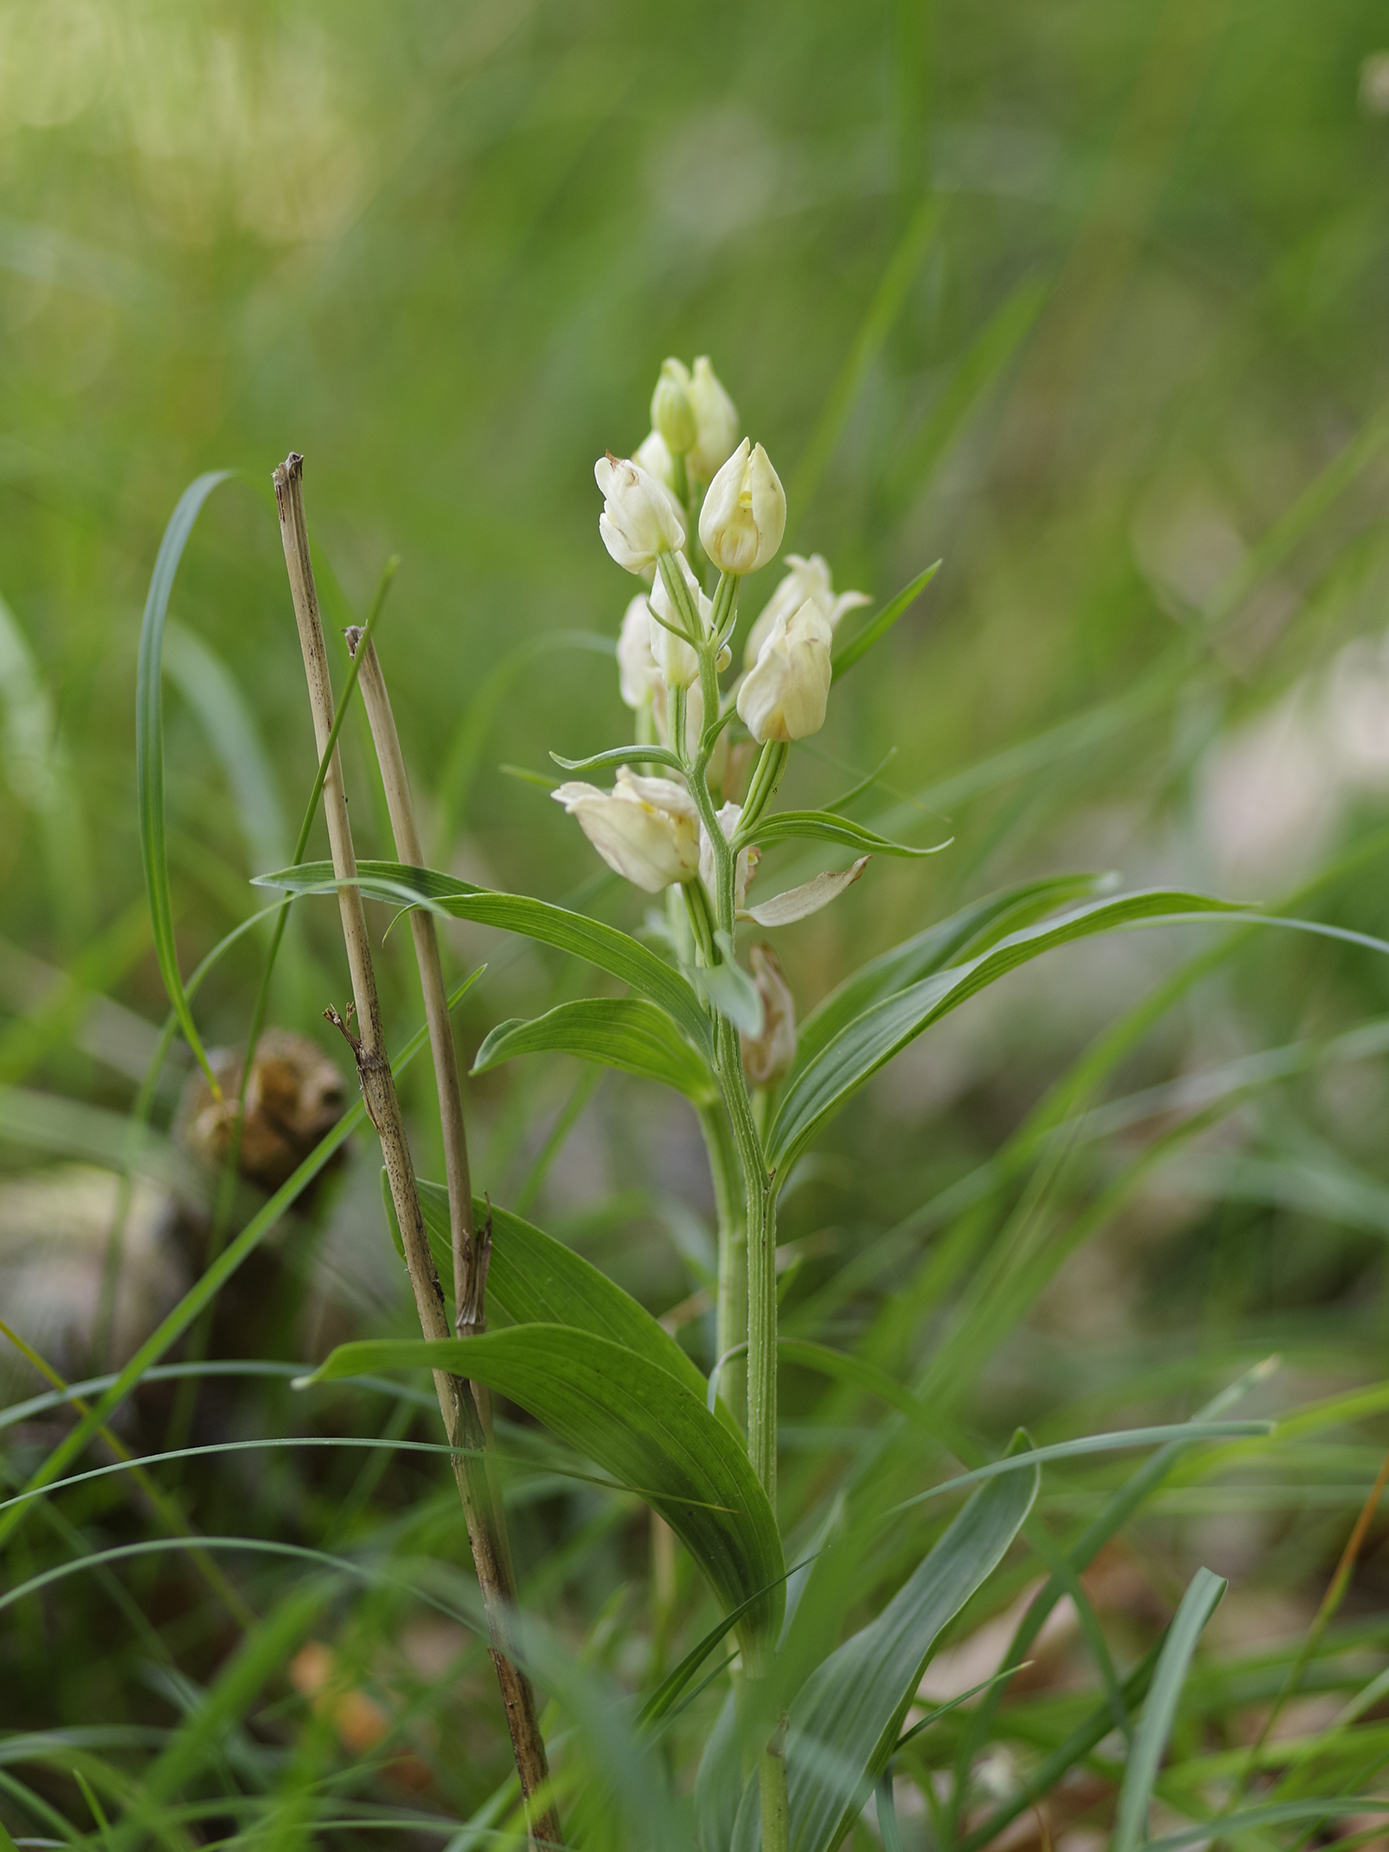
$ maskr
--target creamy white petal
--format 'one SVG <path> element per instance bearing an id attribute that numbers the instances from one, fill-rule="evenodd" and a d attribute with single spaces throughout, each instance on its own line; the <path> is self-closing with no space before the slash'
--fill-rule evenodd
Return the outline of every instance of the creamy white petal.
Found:
<path id="1" fill-rule="evenodd" d="M 610 868 L 645 891 L 656 893 L 676 882 L 688 881 L 697 874 L 699 859 L 698 813 L 689 792 L 671 780 L 642 777 L 624 765 L 618 769 L 616 786 L 611 793 L 577 780 L 560 785 L 551 794 L 578 822 L 591 843 Z"/>
<path id="2" fill-rule="evenodd" d="M 650 410 L 652 425 L 672 455 L 684 456 L 697 441 L 696 411 L 690 395 L 690 374 L 678 359 L 668 358 L 664 363 L 652 398 Z"/>
<path id="3" fill-rule="evenodd" d="M 599 525 L 604 544 L 616 563 L 639 575 L 652 568 L 659 553 L 678 550 L 685 543 L 685 530 L 679 505 L 665 483 L 632 460 L 604 456 L 595 464 L 595 479 L 605 498 Z"/>
<path id="4" fill-rule="evenodd" d="M 708 556 L 722 570 L 742 577 L 770 561 L 780 547 L 786 520 L 785 494 L 763 446 L 751 447 L 745 438 L 713 477 L 699 519 L 699 536 Z"/>
<path id="5" fill-rule="evenodd" d="M 674 467 L 671 455 L 658 431 L 652 430 L 634 453 L 633 461 L 674 491 Z"/>
<path id="6" fill-rule="evenodd" d="M 640 709 L 650 697 L 659 672 L 652 650 L 650 616 L 646 594 L 642 593 L 633 598 L 626 608 L 617 647 L 620 695 L 625 705 L 635 711 Z"/>
<path id="7" fill-rule="evenodd" d="M 713 370 L 708 356 L 700 356 L 695 361 L 688 389 L 696 420 L 696 438 L 687 458 L 687 467 L 698 481 L 709 481 L 737 446 L 739 420 L 735 406 Z"/>
<path id="8" fill-rule="evenodd" d="M 830 903 L 860 878 L 871 857 L 865 855 L 846 870 L 839 872 L 823 872 L 805 883 L 773 897 L 753 908 L 740 910 L 738 918 L 769 928 L 791 924 L 808 917 Z"/>
<path id="9" fill-rule="evenodd" d="M 755 739 L 762 743 L 773 739 L 784 742 L 804 738 L 818 731 L 824 722 L 832 673 L 830 650 L 833 635 L 827 619 L 814 599 L 807 599 L 790 618 L 780 617 L 761 648 L 756 664 L 745 677 L 738 691 L 737 710 Z"/>

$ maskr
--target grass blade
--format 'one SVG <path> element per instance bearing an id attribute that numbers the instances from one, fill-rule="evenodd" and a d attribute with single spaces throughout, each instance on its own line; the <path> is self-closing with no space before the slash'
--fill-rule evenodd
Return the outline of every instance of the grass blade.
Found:
<path id="1" fill-rule="evenodd" d="M 1113 1495 L 1065 1554 L 1072 1575 L 1079 1576 L 1155 1488 L 1172 1473 L 1194 1438 L 1172 1439 L 1140 1467 Z M 1046 1620 L 1066 1590 L 1061 1579 L 1054 1573 L 1030 1604 L 1009 1645 L 1001 1676 L 1011 1676 L 1023 1663 Z M 979 1749 L 987 1741 L 1003 1690 L 1000 1686 L 989 1691 L 965 1728 L 956 1758 L 956 1776 L 950 1816 L 952 1820 L 964 1795 L 967 1773 Z M 1276 1357 L 1260 1362 L 1213 1397 L 1194 1417 L 1193 1427 L 1212 1424 L 1247 1393 L 1267 1380 L 1277 1367 Z"/>
<path id="2" fill-rule="evenodd" d="M 891 1768 L 885 1769 L 877 1784 L 875 1799 L 875 1812 L 885 1852 L 902 1852 L 902 1844 L 895 1806 Z"/>
<path id="3" fill-rule="evenodd" d="M 638 1724 L 652 1724 L 668 1713 L 691 1679 L 738 1620 L 770 1591 L 760 1590 L 747 1597 L 743 1603 L 725 1615 L 709 1630 L 672 1671 L 642 1707 L 638 1715 Z M 794 1565 L 780 1579 L 784 1582 L 810 1559 Z"/>
<path id="4" fill-rule="evenodd" d="M 895 463 L 884 489 L 890 506 L 897 509 L 920 492 L 1003 373 L 1034 326 L 1053 288 L 1050 277 L 1035 274 L 1025 277 L 1002 302 L 958 360 L 941 393 Z"/>
<path id="5" fill-rule="evenodd" d="M 614 657 L 616 646 L 615 639 L 594 631 L 549 631 L 525 640 L 493 666 L 484 678 L 460 720 L 445 751 L 435 793 L 438 816 L 438 841 L 441 851 L 448 848 L 465 811 L 481 761 L 487 735 L 515 678 L 538 661 L 550 661 L 558 650 L 568 649 Z"/>
<path id="6" fill-rule="evenodd" d="M 851 639 L 834 652 L 832 659 L 832 679 L 837 681 L 865 655 L 889 631 L 936 575 L 942 563 L 939 559 L 913 579 Z"/>
<path id="7" fill-rule="evenodd" d="M 864 380 L 886 341 L 938 228 L 942 210 L 941 202 L 932 195 L 924 200 L 913 215 L 891 255 L 845 361 L 788 487 L 788 503 L 798 520 L 808 508 L 847 423 Z"/>
<path id="8" fill-rule="evenodd" d="M 1135 1852 L 1147 1836 L 1148 1811 L 1152 1792 L 1190 1663 L 1200 1636 L 1227 1587 L 1228 1582 L 1202 1567 L 1192 1580 L 1165 1639 L 1157 1664 L 1143 1717 L 1135 1733 L 1120 1793 L 1111 1852 Z"/>
<path id="9" fill-rule="evenodd" d="M 13 612 L 0 595 L 0 703 L 5 723 L 0 735 L 0 760 L 12 792 L 38 819 L 53 909 L 63 937 L 75 941 L 90 929 L 92 898 L 91 850 L 81 796 L 59 726 L 53 700 L 28 641 Z"/>
<path id="10" fill-rule="evenodd" d="M 285 861 L 287 849 L 287 825 L 275 786 L 273 770 L 250 708 L 239 685 L 223 661 L 200 638 L 176 623 L 166 624 L 163 661 L 168 674 L 195 715 L 201 731 L 221 765 L 234 797 L 243 836 L 253 868 Z"/>
<path id="11" fill-rule="evenodd" d="M 164 787 L 164 744 L 162 698 L 162 652 L 167 609 L 176 571 L 196 518 L 213 490 L 230 476 L 227 470 L 200 475 L 182 495 L 168 524 L 157 556 L 143 616 L 138 657 L 136 721 L 137 787 L 142 857 L 159 969 L 181 1028 L 217 1099 L 222 1094 L 196 1029 L 178 965 L 169 882 Z"/>
<path id="12" fill-rule="evenodd" d="M 1274 1826 L 1296 1824 L 1314 1825 L 1348 1816 L 1371 1814 L 1389 1814 L 1389 1800 L 1384 1795 L 1346 1794 L 1314 1800 L 1277 1803 L 1243 1810 L 1220 1822 L 1220 1831 L 1231 1836 Z M 1206 1820 L 1146 1842 L 1146 1852 L 1183 1852 L 1186 1848 L 1210 1842 L 1213 1830 L 1211 1822 Z"/>
<path id="13" fill-rule="evenodd" d="M 891 1510 L 902 1511 L 971 1485 L 1039 1464 L 1150 1445 L 1188 1444 L 1198 1440 L 1238 1436 L 1266 1437 L 1275 1431 L 1275 1424 L 1269 1421 L 1198 1421 L 1193 1423 L 1155 1426 L 1097 1434 L 1035 1448 L 1023 1455 L 1011 1454 L 940 1483 L 900 1503 Z"/>

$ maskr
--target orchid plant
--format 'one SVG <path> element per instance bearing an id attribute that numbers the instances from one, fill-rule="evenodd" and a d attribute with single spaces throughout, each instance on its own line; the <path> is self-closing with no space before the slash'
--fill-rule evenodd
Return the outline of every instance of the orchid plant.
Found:
<path id="1" fill-rule="evenodd" d="M 866 856 L 838 875 L 821 876 L 750 912 L 746 894 L 760 855 L 757 833 L 784 775 L 791 743 L 818 733 L 827 718 L 835 628 L 845 612 L 869 601 L 858 591 L 835 596 L 824 559 L 791 557 L 789 570 L 752 626 L 744 650 L 744 672 L 731 690 L 719 684 L 732 659 L 742 580 L 775 559 L 787 524 L 785 491 L 764 446 L 738 439 L 738 414 L 705 356 L 689 371 L 676 359 L 666 360 L 651 403 L 653 429 L 633 459 L 600 458 L 594 472 L 604 499 L 599 532 L 614 562 L 651 583 L 627 605 L 618 646 L 620 694 L 636 716 L 636 741 L 583 763 L 618 767 L 611 792 L 580 781 L 563 783 L 551 794 L 573 816 L 609 867 L 644 891 L 671 896 L 661 936 L 708 1006 L 721 1105 L 702 1112 L 719 1208 L 718 1368 L 746 1349 L 749 1456 L 770 1500 L 776 1487 L 776 1354 L 775 1187 L 758 1123 L 795 1057 L 794 1010 L 772 949 L 755 947 L 750 978 L 737 964 L 738 923 L 788 924 L 823 907 L 863 873 Z M 867 834 L 822 813 L 804 813 L 796 820 L 803 834 Z M 728 789 L 753 747 L 759 748 L 741 804 Z M 872 846 L 906 854 L 927 853 L 876 840 Z"/>
<path id="2" fill-rule="evenodd" d="M 702 1852 L 835 1852 L 876 1786 L 880 1821 L 890 1820 L 893 1756 L 940 1711 L 909 1725 L 925 1667 L 947 1628 L 1006 1556 L 1022 1528 L 1054 1570 L 1005 1657 L 1004 1681 L 1054 1603 L 1133 1506 L 1119 1493 L 1059 1567 L 1030 1517 L 1041 1461 L 1024 1434 L 993 1461 L 936 1414 L 929 1397 L 857 1358 L 778 1334 L 777 1203 L 798 1161 L 879 1069 L 967 998 L 1048 949 L 1119 927 L 1229 914 L 1219 901 L 1171 889 L 1115 894 L 1088 875 L 1035 879 L 969 905 L 870 960 L 800 1018 L 771 945 L 740 946 L 740 927 L 790 927 L 843 894 L 876 854 L 920 858 L 948 845 L 899 843 L 839 811 L 777 807 L 793 746 L 824 726 L 834 685 L 891 629 L 933 576 L 927 567 L 846 641 L 841 621 L 868 598 L 836 590 L 824 558 L 794 556 L 738 648 L 741 585 L 780 552 L 787 499 L 766 448 L 741 436 L 735 406 L 707 360 L 665 362 L 652 399 L 652 431 L 632 457 L 597 461 L 601 539 L 616 563 L 645 582 L 622 616 L 616 650 L 620 695 L 634 716 L 633 739 L 562 768 L 612 777 L 611 787 L 573 778 L 552 791 L 611 870 L 662 904 L 635 934 L 553 901 L 485 889 L 427 867 L 375 636 L 385 585 L 365 626 L 346 632 L 352 669 L 334 701 L 296 454 L 274 472 L 281 533 L 312 708 L 318 767 L 293 866 L 257 879 L 282 895 L 242 1072 L 243 1094 L 290 899 L 336 893 L 354 997 L 348 1012 L 324 1011 L 352 1049 L 363 1099 L 240 1233 L 41 1470 L 47 1485 L 219 1289 L 363 1117 L 380 1137 L 388 1224 L 409 1276 L 422 1336 L 342 1344 L 301 1385 L 427 1368 L 432 1374 L 481 1596 L 469 1622 L 489 1644 L 512 1739 L 524 1830 L 532 1844 L 698 1844 Z M 559 1052 L 672 1087 L 691 1103 L 708 1151 L 718 1223 L 715 1334 L 705 1370 L 640 1303 L 560 1241 L 473 1192 L 450 1007 L 435 917 L 470 920 L 531 938 L 595 967 L 624 988 L 495 1025 L 476 1052 L 475 1074 L 530 1053 Z M 522 1408 L 684 1543 L 721 1616 L 665 1677 L 658 1658 L 641 1709 L 624 1720 L 621 1754 L 599 1724 L 607 1701 L 518 1596 L 491 1421 L 493 1392 Z M 782 1531 L 778 1508 L 778 1361 L 785 1357 L 885 1399 L 912 1433 L 962 1460 L 963 1482 L 973 1494 L 873 1620 L 836 1645 L 868 1519 L 838 1497 L 811 1533 Z M 158 955 L 176 1023 L 205 1062 L 174 946 L 164 831 L 160 650 L 172 577 L 198 511 L 222 476 L 202 476 L 183 496 L 161 548 L 141 636 L 139 722 L 142 837 Z M 386 1051 L 364 898 L 407 908 L 427 1024 L 400 1055 Z M 382 775 L 396 859 L 357 860 L 336 744 L 349 701 L 359 687 Z M 727 1675 L 729 1691 L 703 1751 L 690 1818 L 647 1756 L 706 1685 Z M 419 1178 L 395 1089 L 396 1073 L 429 1041 L 443 1129 L 444 1180 Z M 1160 1686 L 1174 1694 L 1221 1584 L 1202 1570 L 1162 1646 L 1124 1684 L 1125 1704 Z M 996 1690 L 967 1723 L 937 1838 L 974 1847 L 1018 1810 L 962 1833 L 974 1744 L 986 1741 Z M 825 845 L 847 864 L 763 897 L 762 854 L 798 838 Z M 1161 1740 L 1132 1755 L 1121 1801 L 1121 1852 L 1138 1844 Z M 593 1756 L 550 1755 L 533 1673 L 558 1697 Z M 1251 1430 L 1216 1420 L 1240 1385 L 1175 1434 L 1191 1439 Z M 224 1099 L 209 1065 L 213 1102 L 228 1115 L 228 1175 L 233 1174 L 243 1099 Z M 302 859 L 321 799 L 332 860 Z M 873 1484 L 872 1447 L 856 1467 L 859 1493 Z M 1172 1715 L 1159 1704 L 1143 1727 L 1160 1738 Z M 1077 1755 L 1113 1726 L 1105 1705 Z"/>

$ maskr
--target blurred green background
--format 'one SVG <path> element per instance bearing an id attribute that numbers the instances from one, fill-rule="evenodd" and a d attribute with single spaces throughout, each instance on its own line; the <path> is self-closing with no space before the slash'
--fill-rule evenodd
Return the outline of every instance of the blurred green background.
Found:
<path id="1" fill-rule="evenodd" d="M 136 624 L 157 539 L 178 492 L 199 469 L 234 465 L 258 486 L 290 446 L 305 453 L 315 530 L 360 611 L 388 551 L 404 557 L 388 628 L 391 677 L 413 761 L 428 786 L 480 681 L 521 641 L 560 627 L 614 631 L 629 589 L 595 543 L 594 456 L 637 443 L 662 355 L 708 351 L 792 491 L 790 545 L 828 555 L 838 581 L 886 596 L 930 558 L 946 562 L 926 602 L 836 714 L 825 752 L 870 766 L 895 742 L 892 782 L 910 792 L 1129 685 L 1380 404 L 1388 88 L 1374 8 L 1188 5 L 944 7 L 126 6 L 56 0 L 3 9 L 3 425 L 0 585 L 48 686 L 87 820 L 96 918 L 137 893 L 130 741 Z M 289 812 L 303 783 L 308 731 L 273 526 L 251 492 L 223 491 L 181 578 L 175 613 L 219 652 L 252 704 Z M 496 774 L 495 763 L 604 742 L 624 720 L 603 663 L 580 655 L 539 663 L 515 685 L 469 792 L 467 830 L 509 881 L 578 875 L 586 852 L 558 813 Z M 1232 698 L 1269 697 L 1305 660 L 1372 622 L 1377 478 L 1368 475 L 1222 641 Z M 9 805 L 0 849 L 7 931 L 30 944 L 60 939 L 65 903 L 24 874 L 35 836 L 22 805 Z M 1147 733 L 1100 766 L 1082 754 L 1067 798 L 1149 796 Z M 209 787 L 185 798 L 205 847 L 230 820 L 174 701 L 172 767 Z M 975 815 L 951 813 L 962 839 L 943 881 L 997 852 Z M 1325 575 L 1349 546 L 1361 604 L 1337 581 Z M 1036 797 L 1032 836 L 1058 805 Z M 910 231 L 924 198 L 940 216 Z"/>
<path id="2" fill-rule="evenodd" d="M 803 1008 L 864 957 L 1003 881 L 1076 867 L 1278 901 L 1342 857 L 1343 868 L 1294 908 L 1389 936 L 1381 842 L 1389 784 L 1389 354 L 1389 18 L 1367 0 L 1186 0 L 699 4 L 253 4 L 0 0 L 0 1160 L 13 1186 L 59 1156 L 119 1162 L 117 1135 L 165 1007 L 146 925 L 134 796 L 134 676 L 141 610 L 164 522 L 197 472 L 235 468 L 198 524 L 170 608 L 180 630 L 166 689 L 171 850 L 184 971 L 260 902 L 246 877 L 287 861 L 315 758 L 268 479 L 287 450 L 301 450 L 330 626 L 362 618 L 387 555 L 402 556 L 379 638 L 434 863 L 476 880 L 641 919 L 529 773 L 628 736 L 608 655 L 632 587 L 598 543 L 594 457 L 638 445 L 661 358 L 707 353 L 788 486 L 788 542 L 881 602 L 937 557 L 935 583 L 833 698 L 829 726 L 798 756 L 788 795 L 827 802 L 895 754 L 854 814 L 946 852 L 922 866 L 881 862 L 831 911 L 775 937 Z M 1061 1408 L 1093 1425 L 1282 1344 L 1308 1393 L 1376 1374 L 1389 1209 L 1383 1058 L 1341 1060 L 1231 1115 L 1073 1258 L 1021 1327 L 984 1330 L 954 1393 L 984 1430 Z M 786 1210 L 815 1331 L 837 1343 L 874 1330 L 888 1366 L 927 1358 L 940 1324 L 882 1333 L 902 1264 L 833 1289 L 835 1271 L 880 1237 L 976 1172 L 1071 1055 L 1211 939 L 1171 931 L 1071 949 L 964 1010 L 868 1090 Z M 662 1313 L 698 1292 L 709 1188 L 684 1110 L 610 1079 L 544 1177 L 528 1169 L 575 1083 L 561 1063 L 490 1077 L 474 1091 L 478 1182 L 536 1203 Z M 1181 998 L 1120 1069 L 1130 1092 L 1356 1025 L 1387 1007 L 1389 964 L 1366 950 L 1268 935 Z M 317 1282 L 314 1320 L 293 1309 L 278 1355 L 399 1317 L 370 1156 L 334 1197 L 337 1266 L 372 1292 Z M 1298 1588 L 1345 1531 L 1344 1457 L 1328 1496 L 1305 1495 L 1306 1463 L 1228 1546 L 1272 1585 Z M 491 961 L 462 1018 L 465 1040 L 590 980 L 481 935 L 450 935 L 452 967 Z M 340 1059 L 317 1012 L 347 992 L 333 909 L 310 902 L 290 939 L 271 1014 Z M 264 941 L 252 936 L 214 973 L 197 1005 L 209 1042 L 243 1038 Z M 9 1299 L 75 1368 L 86 1326 L 32 1283 L 10 1194 Z M 1123 1121 L 1065 1203 L 1089 1197 L 1189 1096 L 1169 1094 Z M 360 732 L 345 734 L 359 853 L 386 850 L 381 807 Z M 395 932 L 382 955 L 394 1039 L 419 1015 L 407 937 Z M 436 1131 L 422 1091 L 410 1094 L 423 1170 L 437 1172 Z M 744 589 L 750 614 L 777 583 L 773 566 Z M 58 1285 L 90 1294 L 90 1256 Z M 69 1100 L 115 1117 L 65 1119 Z"/>
<path id="3" fill-rule="evenodd" d="M 185 969 L 257 901 L 243 876 L 286 856 L 313 758 L 268 486 L 273 462 L 301 449 L 317 541 L 358 617 L 390 552 L 403 556 L 382 643 L 435 862 L 501 885 L 561 896 L 597 866 L 572 823 L 501 765 L 550 770 L 546 753 L 597 750 L 629 725 L 603 654 L 568 642 L 526 655 L 553 632 L 614 634 L 631 587 L 597 544 L 593 457 L 636 447 L 661 357 L 707 351 L 789 486 L 789 547 L 826 553 L 838 583 L 885 597 L 937 556 L 945 563 L 927 595 L 834 701 L 830 726 L 800 758 L 797 790 L 827 801 L 897 751 L 859 813 L 955 846 L 925 869 L 880 863 L 834 911 L 778 940 L 805 1005 L 858 957 L 1006 877 L 1079 865 L 1270 899 L 1379 802 L 1388 769 L 1378 658 L 1384 566 L 1381 394 L 1389 74 L 1374 8 L 1213 5 L 789 7 L 121 7 L 61 0 L 2 9 L 0 591 L 8 606 L 0 929 L 10 944 L 59 967 L 87 948 L 91 982 L 157 1018 L 162 994 L 141 934 L 131 721 L 139 614 L 161 528 L 185 483 L 206 467 L 243 473 L 209 505 L 179 577 L 173 616 L 215 654 L 243 698 L 241 735 L 208 733 L 226 689 L 204 658 L 185 665 L 167 696 L 172 841 Z M 1076 1045 L 1153 967 L 1076 951 L 951 1041 L 963 1075 L 922 1086 L 932 1101 L 993 1080 L 1005 1124 L 1060 1042 Z M 1218 1021 L 1237 1047 L 1304 1027 L 1343 959 L 1284 951 Z M 343 983 L 324 909 L 309 924 L 318 963 L 286 960 L 276 1013 L 303 1028 Z M 243 1034 L 256 942 L 214 974 L 199 1008 L 214 1041 Z M 70 1047 L 46 1047 L 37 1075 L 119 1106 L 130 1090 Z M 348 739 L 362 845 L 382 848 L 381 813 L 359 740 Z M 475 1041 L 517 986 L 499 971 L 473 1011 Z M 35 973 L 12 958 L 5 1006 L 21 1013 Z M 1377 996 L 1382 973 L 1362 956 L 1352 981 Z M 750 613 L 777 579 L 775 566 L 744 590 Z M 350 618 L 327 578 L 329 622 Z"/>

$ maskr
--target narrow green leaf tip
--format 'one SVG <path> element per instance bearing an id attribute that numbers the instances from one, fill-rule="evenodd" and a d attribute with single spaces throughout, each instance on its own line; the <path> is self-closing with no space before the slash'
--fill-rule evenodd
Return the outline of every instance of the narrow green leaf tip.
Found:
<path id="1" fill-rule="evenodd" d="M 216 1098 L 221 1100 L 221 1089 L 196 1028 L 178 964 L 168 866 L 164 782 L 164 740 L 162 694 L 162 652 L 168 605 L 177 569 L 198 514 L 214 489 L 232 474 L 225 470 L 202 474 L 183 493 L 166 528 L 155 563 L 142 619 L 137 668 L 136 713 L 136 774 L 141 850 L 157 960 L 165 987 L 183 1033 Z"/>

